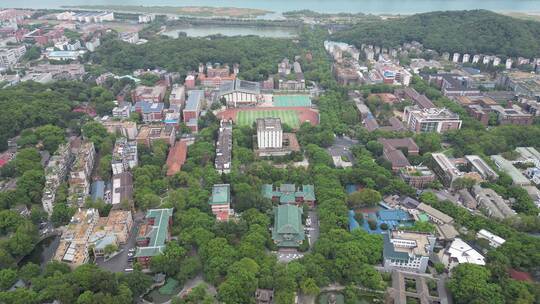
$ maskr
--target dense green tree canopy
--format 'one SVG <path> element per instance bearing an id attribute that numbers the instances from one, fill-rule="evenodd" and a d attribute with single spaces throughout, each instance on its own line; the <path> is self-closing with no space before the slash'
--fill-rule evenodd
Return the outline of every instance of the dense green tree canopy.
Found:
<path id="1" fill-rule="evenodd" d="M 534 21 L 521 20 L 483 10 L 472 10 L 470 11 L 452 11 L 417 14 L 404 18 L 374 22 L 372 21 L 361 22 L 352 29 L 336 33 L 332 39 L 352 43 L 360 47 L 362 43 L 388 47 L 396 47 L 406 42 L 417 41 L 423 43 L 426 48 L 434 49 L 440 52 L 454 52 L 478 54 L 495 54 L 515 57 L 522 56 L 529 58 L 540 55 L 540 43 L 537 38 L 540 34 L 540 24 Z"/>

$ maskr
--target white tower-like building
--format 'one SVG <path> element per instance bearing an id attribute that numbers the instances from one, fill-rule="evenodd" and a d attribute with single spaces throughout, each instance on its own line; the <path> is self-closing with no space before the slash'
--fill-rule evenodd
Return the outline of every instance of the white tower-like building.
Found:
<path id="1" fill-rule="evenodd" d="M 258 118 L 257 121 L 257 141 L 259 149 L 278 148 L 282 148 L 283 136 L 283 131 L 281 126 L 281 122 L 279 118 Z"/>

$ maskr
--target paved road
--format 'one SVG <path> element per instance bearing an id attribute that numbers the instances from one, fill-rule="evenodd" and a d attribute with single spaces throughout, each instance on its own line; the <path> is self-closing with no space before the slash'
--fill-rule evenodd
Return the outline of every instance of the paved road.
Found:
<path id="1" fill-rule="evenodd" d="M 310 246 L 310 250 L 314 243 L 315 244 L 319 237 L 319 228 L 320 230 L 319 224 L 319 220 L 318 215 L 316 210 L 312 210 L 308 212 L 308 216 L 310 217 L 311 221 L 311 226 L 305 228 L 310 228 L 308 231 Z"/>
<path id="2" fill-rule="evenodd" d="M 352 163 L 354 159 L 352 153 L 350 152 L 350 148 L 354 145 L 358 144 L 358 141 L 345 136 L 341 137 L 339 136 L 335 138 L 333 145 L 326 149 L 331 156 L 347 156 L 348 160 L 349 159 Z"/>

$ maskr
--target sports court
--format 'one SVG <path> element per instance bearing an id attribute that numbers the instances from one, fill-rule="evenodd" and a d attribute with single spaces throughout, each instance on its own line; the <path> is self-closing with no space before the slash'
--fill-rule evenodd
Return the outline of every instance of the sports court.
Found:
<path id="1" fill-rule="evenodd" d="M 278 107 L 311 107 L 312 103 L 311 102 L 311 98 L 307 95 L 274 95 L 273 98 L 273 106 Z"/>
<path id="2" fill-rule="evenodd" d="M 242 111 L 237 114 L 237 124 L 241 126 L 250 126 L 259 118 L 280 118 L 282 123 L 286 124 L 293 128 L 297 128 L 300 126 L 300 122 L 298 118 L 297 112 L 293 110 L 254 110 L 252 111 Z"/>

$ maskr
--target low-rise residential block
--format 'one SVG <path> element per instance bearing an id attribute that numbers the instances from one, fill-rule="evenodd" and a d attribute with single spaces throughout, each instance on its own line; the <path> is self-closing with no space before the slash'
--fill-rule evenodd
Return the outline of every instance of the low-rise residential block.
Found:
<path id="1" fill-rule="evenodd" d="M 232 160 L 232 152 L 233 128 L 232 123 L 228 121 L 222 120 L 220 123 L 220 127 L 218 137 L 216 144 L 216 150 L 215 167 L 218 172 L 222 174 L 231 172 Z"/>
<path id="2" fill-rule="evenodd" d="M 138 156 L 137 145 L 135 141 L 128 141 L 126 137 L 121 137 L 116 140 L 115 145 L 113 151 L 111 163 L 112 169 L 113 174 L 119 174 L 132 169 L 137 166 L 138 162 Z"/>
<path id="3" fill-rule="evenodd" d="M 137 135 L 136 140 L 138 144 L 143 144 L 150 147 L 155 142 L 159 140 L 163 141 L 169 145 L 173 145 L 175 141 L 176 135 L 176 130 L 174 127 L 168 126 L 164 124 L 150 124 L 141 126 Z"/>
<path id="4" fill-rule="evenodd" d="M 56 196 L 56 192 L 58 188 L 66 179 L 68 175 L 71 164 L 73 160 L 73 156 L 71 152 L 71 146 L 69 143 L 60 145 L 54 155 L 50 159 L 45 170 L 45 184 L 42 197 L 42 204 L 43 208 L 50 216 L 53 210 L 53 206 Z"/>
<path id="5" fill-rule="evenodd" d="M 93 142 L 84 142 L 81 146 L 76 154 L 69 178 L 69 195 L 68 202 L 74 206 L 81 206 L 85 203 L 85 199 L 90 192 L 91 176 L 95 160 L 95 150 Z"/>

